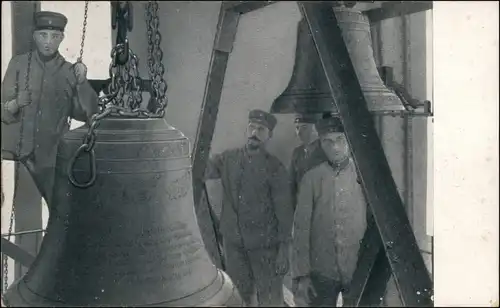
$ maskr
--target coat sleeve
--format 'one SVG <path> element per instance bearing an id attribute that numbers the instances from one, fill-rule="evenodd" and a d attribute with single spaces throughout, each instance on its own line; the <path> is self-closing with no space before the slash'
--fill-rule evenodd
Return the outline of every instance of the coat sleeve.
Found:
<path id="1" fill-rule="evenodd" d="M 18 65 L 18 57 L 13 57 L 10 61 L 7 68 L 4 79 L 2 82 L 1 93 L 2 115 L 1 113 L 2 122 L 8 124 L 15 123 L 20 121 L 20 113 L 12 114 L 7 108 L 7 103 L 12 100 L 16 99 L 17 93 L 17 80 L 19 72 Z"/>
<path id="2" fill-rule="evenodd" d="M 296 278 L 309 275 L 311 270 L 310 263 L 310 240 L 312 216 L 313 208 L 315 200 L 314 187 L 310 173 L 306 173 L 302 179 L 300 185 L 299 193 L 297 199 L 297 205 L 294 217 L 293 234 L 293 250 L 292 273 L 295 279 Z"/>
<path id="3" fill-rule="evenodd" d="M 277 161 L 270 180 L 270 193 L 274 208 L 275 214 L 278 220 L 278 238 L 280 242 L 287 243 L 291 242 L 291 232 L 293 224 L 294 207 L 292 201 L 290 189 L 290 177 L 284 165 Z"/>
<path id="4" fill-rule="evenodd" d="M 71 117 L 79 121 L 88 122 L 93 114 L 97 113 L 98 109 L 98 101 L 99 99 L 97 94 L 91 86 L 87 79 L 85 82 L 75 87 L 75 95 L 73 96 L 72 103 L 73 105 Z"/>
<path id="5" fill-rule="evenodd" d="M 226 153 L 224 152 L 219 154 L 215 154 L 213 157 L 208 160 L 206 169 L 205 174 L 205 180 L 214 179 L 220 179 L 222 174 L 222 170 L 224 163 L 224 159 L 226 155 Z"/>

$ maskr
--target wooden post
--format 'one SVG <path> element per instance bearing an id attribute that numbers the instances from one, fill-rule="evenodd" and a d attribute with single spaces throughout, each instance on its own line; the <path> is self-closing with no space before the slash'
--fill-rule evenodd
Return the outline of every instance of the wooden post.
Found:
<path id="1" fill-rule="evenodd" d="M 41 195 L 36 186 L 31 176 L 23 165 L 14 168 L 20 172 L 14 175 L 14 180 L 18 181 L 17 186 L 17 194 L 15 192 L 12 207 L 15 208 L 15 232 L 37 229 L 42 229 L 42 216 Z M 11 1 L 12 17 L 12 41 L 13 55 L 17 55 L 29 52 L 31 44 L 34 12 L 40 10 L 40 1 Z M 43 235 L 39 233 L 34 234 L 20 235 L 15 237 L 16 244 L 27 252 L 35 256 L 41 243 Z M 16 262 L 15 271 L 15 279 L 19 278 L 28 270 L 18 262 Z"/>
<path id="2" fill-rule="evenodd" d="M 240 13 L 227 9 L 228 3 L 222 2 L 219 17 L 211 59 L 206 84 L 205 92 L 193 150 L 192 158 L 193 166 L 193 191 L 196 214 L 197 214 L 200 230 L 203 235 L 206 248 L 210 255 L 212 255 L 216 266 L 220 267 L 222 263 L 217 251 L 217 244 L 214 237 L 209 238 L 209 234 L 213 234 L 213 227 L 209 210 L 210 204 L 208 198 L 202 198 L 202 193 L 204 189 L 204 175 L 217 118 L 219 106 L 229 55 L 232 50 L 238 24 Z"/>

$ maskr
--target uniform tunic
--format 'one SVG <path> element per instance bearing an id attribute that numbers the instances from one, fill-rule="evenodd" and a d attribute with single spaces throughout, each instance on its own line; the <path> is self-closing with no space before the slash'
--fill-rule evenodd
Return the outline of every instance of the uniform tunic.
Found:
<path id="1" fill-rule="evenodd" d="M 295 148 L 292 154 L 291 164 L 290 167 L 291 183 L 292 187 L 291 190 L 293 201 L 294 209 L 296 205 L 296 198 L 298 191 L 298 187 L 301 180 L 305 172 L 323 162 L 328 161 L 321 147 L 319 139 L 317 139 L 308 145 L 301 145 Z"/>
<path id="2" fill-rule="evenodd" d="M 290 198 L 290 187 L 288 173 L 279 159 L 264 151 L 249 155 L 245 147 L 226 151 L 213 157 L 207 167 L 207 179 L 214 179 L 218 178 L 222 179 L 223 193 L 222 208 L 220 218 L 220 233 L 226 241 L 236 245 L 240 245 L 249 250 L 268 247 L 290 240 L 293 221 L 293 210 Z"/>
<path id="3" fill-rule="evenodd" d="M 77 86 L 76 78 L 71 68 L 72 64 L 68 62 L 58 53 L 51 59 L 47 61 L 42 60 L 37 52 L 33 52 L 30 66 L 29 85 L 29 91 L 31 91 L 31 104 L 24 107 L 23 134 L 23 145 L 20 156 L 28 157 L 33 164 L 35 170 L 31 170 L 39 189 L 43 190 L 51 188 L 51 180 L 46 179 L 47 172 L 55 167 L 58 141 L 69 129 L 68 117 L 81 121 L 87 121 L 93 113 L 97 112 L 98 102 L 98 96 L 87 81 Z M 14 56 L 9 63 L 2 85 L 1 101 L 2 105 L 2 122 L 8 125 L 2 125 L 3 135 L 8 137 L 2 139 L 2 149 L 17 155 L 16 149 L 20 134 L 21 111 L 13 115 L 6 107 L 6 102 L 16 99 L 21 92 L 25 90 L 26 78 L 26 73 L 28 69 L 28 53 L 22 55 Z M 42 181 L 44 187 L 39 186 Z"/>
<path id="4" fill-rule="evenodd" d="M 357 182 L 357 174 L 354 162 L 350 159 L 343 165 L 333 168 L 327 161 L 310 170 L 304 175 L 300 185 L 293 231 L 293 244 L 294 248 L 293 269 L 294 277 L 306 276 L 312 273 L 318 273 L 346 286 L 350 283 L 357 264 L 359 248 L 366 228 L 366 206 L 361 187 Z"/>
<path id="5" fill-rule="evenodd" d="M 222 209 L 220 219 L 220 233 L 223 237 L 226 266 L 226 271 L 230 276 L 247 304 L 258 302 L 262 306 L 281 306 L 283 302 L 282 286 L 284 277 L 276 274 L 276 260 L 281 243 L 290 241 L 293 221 L 293 207 L 291 203 L 289 177 L 283 164 L 275 157 L 264 151 L 249 155 L 245 148 L 241 148 L 226 151 L 217 155 L 209 162 L 207 170 L 207 179 L 221 178 L 223 189 Z"/>

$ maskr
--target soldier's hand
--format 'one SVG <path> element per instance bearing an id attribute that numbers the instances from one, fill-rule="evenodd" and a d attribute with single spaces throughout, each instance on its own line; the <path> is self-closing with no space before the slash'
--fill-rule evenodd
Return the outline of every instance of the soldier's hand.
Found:
<path id="1" fill-rule="evenodd" d="M 32 98 L 30 92 L 26 91 L 19 91 L 17 99 L 17 105 L 21 108 L 31 104 L 32 100 Z"/>
<path id="2" fill-rule="evenodd" d="M 280 247 L 278 253 L 276 261 L 276 274 L 281 275 L 285 275 L 289 270 L 289 256 L 288 254 L 290 245 L 283 243 Z"/>
<path id="3" fill-rule="evenodd" d="M 73 71 L 74 71 L 77 82 L 77 84 L 82 84 L 87 78 L 87 69 L 86 65 L 81 62 L 78 62 L 73 65 Z"/>
<path id="4" fill-rule="evenodd" d="M 16 99 L 10 101 L 6 104 L 9 111 L 14 114 L 16 113 L 22 108 L 30 104 L 31 104 L 31 97 L 28 91 L 20 91 Z"/>

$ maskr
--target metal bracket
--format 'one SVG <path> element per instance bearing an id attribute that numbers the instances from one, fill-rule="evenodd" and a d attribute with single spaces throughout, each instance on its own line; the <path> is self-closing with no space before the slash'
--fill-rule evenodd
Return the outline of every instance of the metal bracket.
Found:
<path id="1" fill-rule="evenodd" d="M 387 87 L 395 92 L 401 100 L 407 111 L 399 112 L 394 112 L 393 116 L 397 116 L 404 117 L 406 116 L 411 117 L 433 117 L 432 106 L 431 101 L 427 100 L 421 101 L 412 97 L 405 88 L 404 86 L 396 82 L 394 78 L 393 67 L 387 66 L 382 66 L 377 68 L 382 79 L 384 83 Z M 422 108 L 424 111 L 417 111 L 415 110 Z"/>

